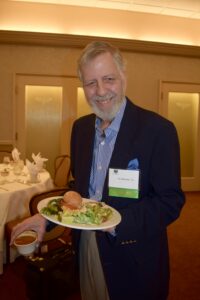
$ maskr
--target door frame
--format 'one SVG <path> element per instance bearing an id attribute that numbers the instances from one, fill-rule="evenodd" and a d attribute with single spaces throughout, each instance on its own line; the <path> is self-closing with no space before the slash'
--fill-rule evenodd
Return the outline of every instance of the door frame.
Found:
<path id="1" fill-rule="evenodd" d="M 200 150 L 200 83 L 187 82 L 171 81 L 160 80 L 159 87 L 159 113 L 166 118 L 168 118 L 168 94 L 169 92 L 192 93 L 199 93 L 199 97 L 198 118 L 197 141 L 196 146 L 195 144 L 194 163 L 194 176 L 190 177 L 181 177 L 181 181 L 183 190 L 186 191 L 196 191 L 200 190 L 200 154 L 199 156 Z"/>
<path id="2" fill-rule="evenodd" d="M 80 82 L 77 76 L 57 75 L 40 74 L 20 73 L 14 73 L 14 81 L 13 104 L 14 110 L 13 119 L 14 117 L 13 143 L 14 147 L 17 147 L 21 154 L 24 159 L 26 151 L 25 146 L 25 142 L 26 138 L 25 129 L 25 85 L 48 86 L 61 86 L 63 89 L 62 114 L 62 123 L 60 143 L 60 154 L 64 154 L 69 153 L 70 149 L 70 139 L 72 126 L 77 114 L 77 88 L 80 87 Z"/>

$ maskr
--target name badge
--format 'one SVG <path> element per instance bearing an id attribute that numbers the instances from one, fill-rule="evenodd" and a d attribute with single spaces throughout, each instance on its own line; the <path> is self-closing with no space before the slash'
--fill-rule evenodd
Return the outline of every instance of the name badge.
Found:
<path id="1" fill-rule="evenodd" d="M 109 172 L 109 180 L 108 184 L 109 188 L 109 196 L 122 197 L 138 199 L 139 195 L 139 170 L 132 170 L 112 169 L 110 167 Z"/>

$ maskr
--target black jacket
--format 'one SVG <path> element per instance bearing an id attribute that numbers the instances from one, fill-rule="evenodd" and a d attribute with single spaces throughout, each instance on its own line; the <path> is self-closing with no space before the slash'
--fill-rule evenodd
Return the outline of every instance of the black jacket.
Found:
<path id="1" fill-rule="evenodd" d="M 133 104 L 127 98 L 127 103 L 111 159 L 109 167 L 121 169 L 126 169 L 130 160 L 137 158 L 139 162 L 140 176 L 140 194 L 137 200 L 125 198 L 109 197 L 108 192 L 108 176 L 105 181 L 102 201 L 118 210 L 123 219 L 116 229 L 117 234 L 114 238 L 110 234 L 100 231 L 95 231 L 101 260 L 110 297 L 110 300 L 132 299 L 137 300 L 162 300 L 167 298 L 169 281 L 169 268 L 168 247 L 166 227 L 178 218 L 184 202 L 184 196 L 180 187 L 180 168 L 179 145 L 176 130 L 172 123 L 155 113 L 143 109 Z M 81 118 L 74 123 L 71 141 L 71 160 L 76 189 L 82 196 L 87 198 L 95 133 L 95 118 L 93 114 Z M 75 229 L 74 236 L 77 248 L 81 232 Z"/>

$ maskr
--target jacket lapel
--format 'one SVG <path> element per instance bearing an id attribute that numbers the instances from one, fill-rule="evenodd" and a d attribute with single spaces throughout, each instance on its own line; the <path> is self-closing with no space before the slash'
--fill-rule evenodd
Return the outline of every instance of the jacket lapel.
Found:
<path id="1" fill-rule="evenodd" d="M 125 110 L 124 115 L 122 119 L 120 129 L 118 133 L 110 163 L 109 168 L 123 169 L 127 169 L 129 161 L 135 158 L 137 158 L 137 142 L 138 124 L 139 122 L 138 117 L 137 110 L 136 106 L 127 99 L 127 104 Z M 107 169 L 107 173 L 104 185 L 103 199 L 108 193 L 108 170 Z"/>
<path id="2" fill-rule="evenodd" d="M 127 99 L 127 104 L 125 110 L 124 115 L 121 122 L 120 130 L 119 130 L 115 145 L 111 159 L 110 163 L 110 167 L 117 168 L 126 169 L 128 165 L 129 160 L 133 159 L 134 157 L 134 149 L 136 148 L 137 140 L 137 135 L 138 117 L 136 108 L 134 104 L 130 102 L 131 101 Z"/>

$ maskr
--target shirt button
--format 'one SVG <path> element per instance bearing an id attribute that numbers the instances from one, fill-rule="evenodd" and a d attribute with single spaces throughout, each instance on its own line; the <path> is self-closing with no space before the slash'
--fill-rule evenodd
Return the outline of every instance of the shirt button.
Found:
<path id="1" fill-rule="evenodd" d="M 102 146 L 106 144 L 105 143 L 103 140 L 101 143 Z"/>
<path id="2" fill-rule="evenodd" d="M 98 170 L 102 170 L 102 166 L 100 164 L 98 167 Z"/>
<path id="3" fill-rule="evenodd" d="M 101 193 L 98 189 L 96 192 L 99 197 L 101 194 Z"/>

